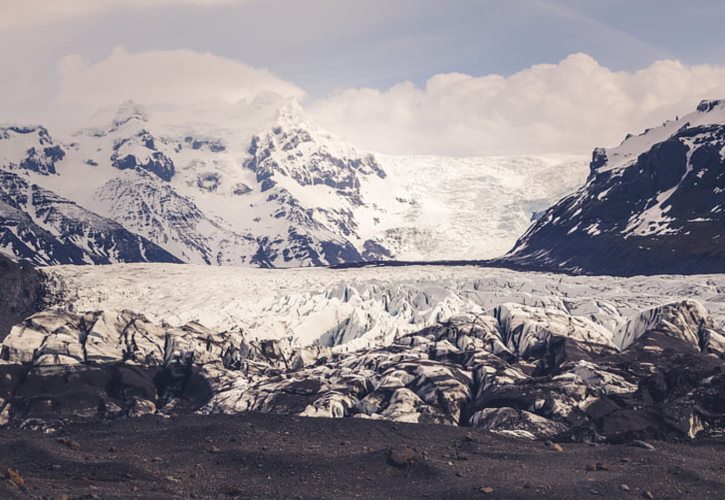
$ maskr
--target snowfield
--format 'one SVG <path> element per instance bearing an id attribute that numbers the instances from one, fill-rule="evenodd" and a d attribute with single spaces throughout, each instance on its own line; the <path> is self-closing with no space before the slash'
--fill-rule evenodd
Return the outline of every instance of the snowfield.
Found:
<path id="1" fill-rule="evenodd" d="M 725 275 L 632 277 L 628 278 L 571 276 L 468 266 L 367 267 L 356 269 L 305 268 L 277 270 L 165 264 L 122 264 L 107 266 L 61 266 L 41 268 L 47 276 L 51 304 L 74 311 L 119 311 L 125 309 L 141 313 L 156 322 L 164 321 L 177 327 L 193 320 L 215 330 L 242 328 L 250 338 L 261 339 L 291 338 L 296 345 L 323 344 L 345 350 L 390 343 L 395 336 L 445 321 L 459 314 L 492 314 L 495 307 L 510 303 L 583 319 L 591 326 L 609 331 L 615 345 L 618 330 L 645 309 L 680 300 L 691 299 L 702 303 L 719 326 L 725 325 Z"/>

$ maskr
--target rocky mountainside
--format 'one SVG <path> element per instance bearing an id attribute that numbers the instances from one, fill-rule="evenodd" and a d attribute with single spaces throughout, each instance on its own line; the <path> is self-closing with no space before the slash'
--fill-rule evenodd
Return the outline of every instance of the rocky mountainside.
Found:
<path id="1" fill-rule="evenodd" d="M 703 101 L 695 112 L 635 136 L 628 136 L 620 146 L 610 150 L 598 149 L 594 151 L 589 178 L 580 190 L 551 207 L 518 242 L 503 261 L 528 268 L 594 274 L 624 275 L 682 273 L 725 273 L 725 105 L 725 101 Z"/>
<path id="2" fill-rule="evenodd" d="M 13 326 L 34 313 L 40 311 L 43 307 L 43 285 L 44 277 L 30 265 L 26 263 L 16 263 L 0 254 L 0 339 L 4 338 L 9 332 Z"/>
<path id="3" fill-rule="evenodd" d="M 8 126 L 0 129 L 0 169 L 9 177 L 16 176 L 65 207 L 63 223 L 49 227 L 32 212 L 42 209 L 13 203 L 0 227 L 7 233 L 0 246 L 5 253 L 37 264 L 177 261 L 196 264 L 272 267 L 318 266 L 391 259 L 481 258 L 497 256 L 527 225 L 534 214 L 574 187 L 584 170 L 578 158 L 533 158 L 449 159 L 378 157 L 364 153 L 317 128 L 296 103 L 269 96 L 227 110 L 225 115 L 207 123 L 202 115 L 191 120 L 128 102 L 110 115 L 100 114 L 94 124 L 59 140 L 42 127 Z M 15 226 L 36 223 L 19 236 Z M 537 182 L 542 178 L 551 178 L 557 182 Z M 69 223 L 76 211 L 78 224 Z M 487 231 L 477 229 L 483 219 Z"/>

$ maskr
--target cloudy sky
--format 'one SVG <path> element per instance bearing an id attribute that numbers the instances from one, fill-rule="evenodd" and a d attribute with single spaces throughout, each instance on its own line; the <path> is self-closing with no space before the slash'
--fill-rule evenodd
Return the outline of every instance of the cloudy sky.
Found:
<path id="1" fill-rule="evenodd" d="M 725 2 L 717 0 L 292 0 L 0 0 L 0 69 L 0 121 L 34 121 L 60 126 L 78 123 L 101 107 L 114 106 L 129 97 L 147 104 L 182 106 L 211 101 L 233 103 L 270 91 L 301 101 L 308 113 L 323 126 L 365 148 L 390 153 L 464 155 L 585 151 L 597 145 L 614 145 L 628 132 L 636 132 L 694 108 L 699 99 L 725 97 Z"/>

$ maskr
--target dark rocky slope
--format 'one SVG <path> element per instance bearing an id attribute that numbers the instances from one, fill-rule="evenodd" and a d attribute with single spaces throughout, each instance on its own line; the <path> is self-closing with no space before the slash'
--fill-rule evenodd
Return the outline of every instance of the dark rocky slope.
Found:
<path id="1" fill-rule="evenodd" d="M 42 288 L 43 276 L 27 263 L 18 263 L 1 254 L 0 255 L 0 340 L 4 339 L 14 325 L 20 322 L 25 318 L 39 311 L 42 307 L 42 299 L 43 295 Z"/>
<path id="2" fill-rule="evenodd" d="M 595 150 L 591 164 L 591 173 L 585 186 L 549 209 L 528 231 L 501 263 L 528 269 L 571 272 L 587 274 L 632 275 L 716 273 L 725 272 L 725 101 L 708 101 L 701 104 L 696 112 L 635 137 L 628 137 L 619 147 L 612 150 Z"/>

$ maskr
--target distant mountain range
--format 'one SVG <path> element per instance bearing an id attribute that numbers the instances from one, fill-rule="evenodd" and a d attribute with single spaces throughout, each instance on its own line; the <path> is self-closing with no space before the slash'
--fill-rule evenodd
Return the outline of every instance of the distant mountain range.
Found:
<path id="1" fill-rule="evenodd" d="M 267 96 L 235 110 L 233 119 L 211 125 L 160 118 L 140 105 L 128 101 L 98 126 L 81 129 L 60 142 L 44 127 L 11 125 L 0 128 L 0 252 L 38 265 L 134 262 L 179 262 L 199 264 L 268 267 L 320 266 L 385 261 L 481 260 L 498 257 L 515 245 L 497 264 L 538 270 L 617 275 L 725 272 L 725 125 L 725 101 L 703 101 L 693 113 L 626 139 L 618 148 L 594 150 L 588 177 L 580 157 L 533 158 L 529 157 L 456 158 L 386 156 L 365 153 L 317 128 L 296 103 Z"/>
<path id="2" fill-rule="evenodd" d="M 530 269 L 616 275 L 684 273 L 725 273 L 725 100 L 701 102 L 696 111 L 637 136 L 628 136 L 618 148 L 594 150 L 588 179 L 583 187 L 554 205 L 528 230 L 502 262 Z"/>
<path id="3" fill-rule="evenodd" d="M 578 156 L 550 158 L 513 157 L 477 158 L 393 157 L 364 153 L 314 126 L 296 103 L 268 96 L 231 110 L 229 120 L 207 124 L 201 118 L 190 123 L 128 101 L 108 116 L 95 119 L 100 123 L 60 138 L 42 126 L 0 126 L 0 252 L 38 265 L 134 262 L 179 262 L 216 265 L 276 267 L 316 266 L 397 259 L 416 260 L 492 258 L 505 252 L 539 212 L 583 182 L 587 166 Z"/>

